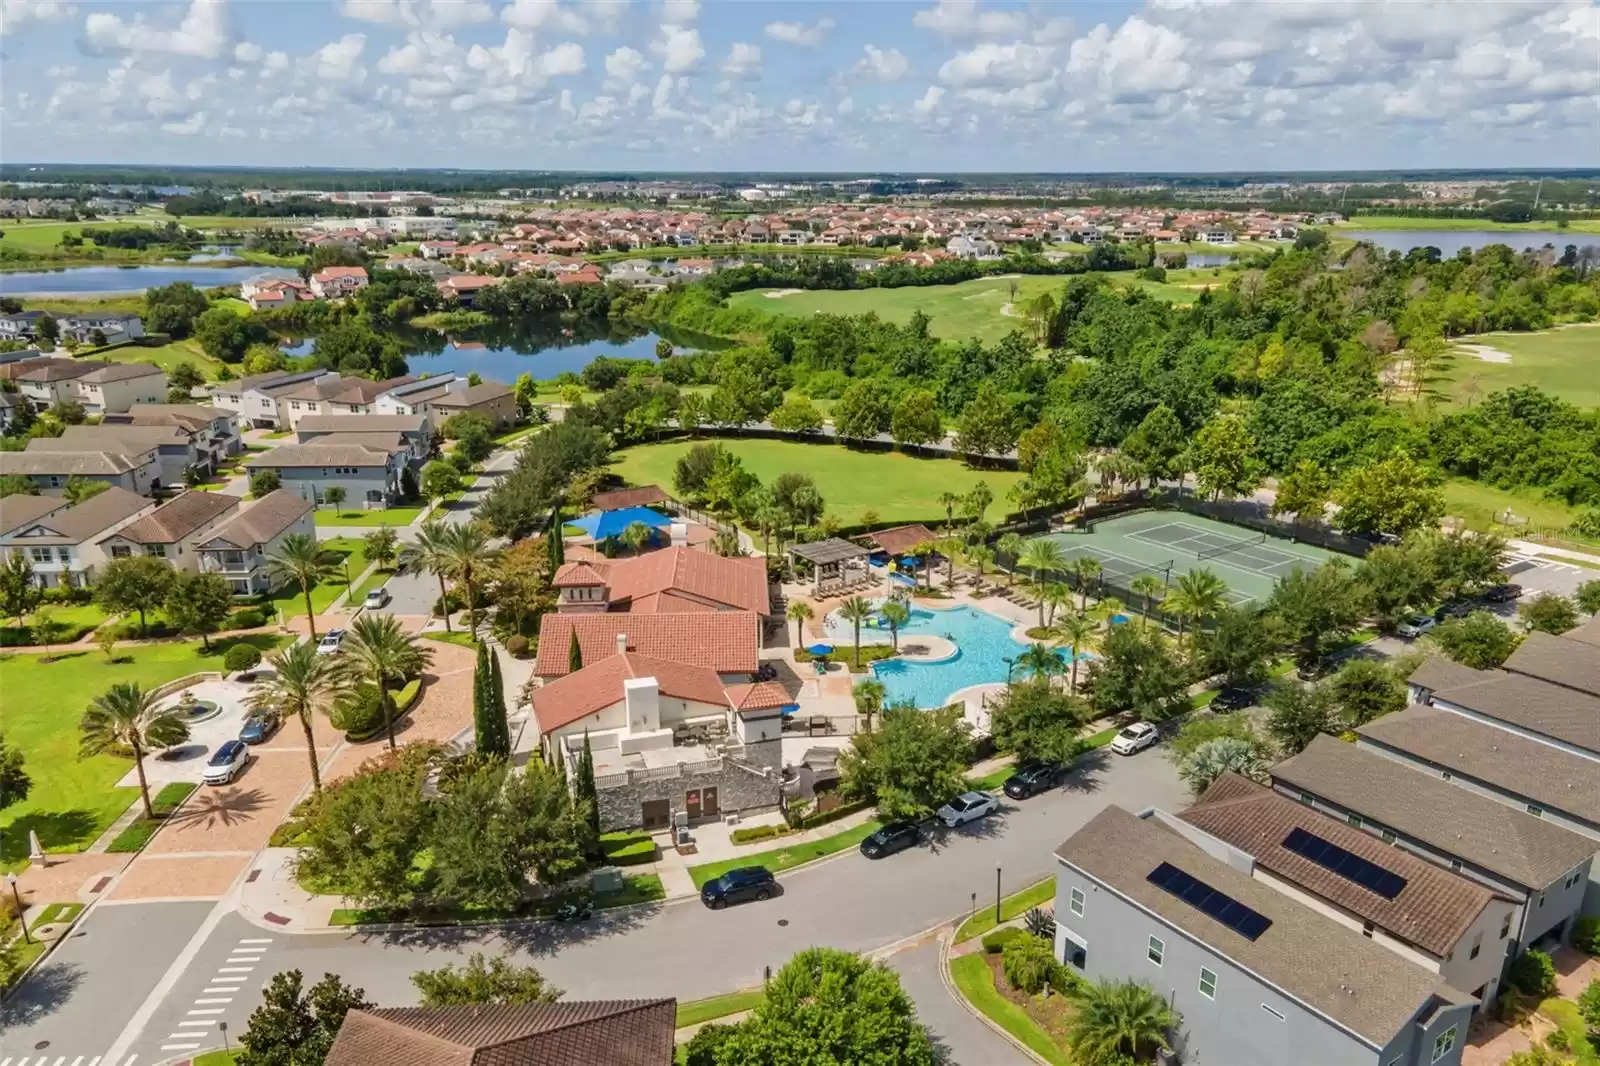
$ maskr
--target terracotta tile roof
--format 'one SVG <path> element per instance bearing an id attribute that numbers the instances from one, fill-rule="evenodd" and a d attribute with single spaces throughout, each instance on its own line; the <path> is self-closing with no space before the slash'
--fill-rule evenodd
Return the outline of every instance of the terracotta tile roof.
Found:
<path id="1" fill-rule="evenodd" d="M 645 506 L 670 500 L 668 494 L 657 485 L 639 486 L 595 494 L 591 501 L 592 508 L 600 511 L 617 510 Z"/>
<path id="2" fill-rule="evenodd" d="M 1597 842 L 1367 749 L 1324 735 L 1299 754 L 1272 768 L 1274 782 L 1324 798 L 1331 803 L 1532 890 L 1539 890 L 1595 857 Z"/>
<path id="3" fill-rule="evenodd" d="M 648 595 L 631 600 L 628 613 L 647 616 L 666 614 L 709 614 L 718 613 L 720 609 L 715 605 L 692 599 L 677 593 L 668 591 Z"/>
<path id="4" fill-rule="evenodd" d="M 911 551 L 922 542 L 936 539 L 935 534 L 923 524 L 912 524 L 884 530 L 871 534 L 871 539 L 883 550 L 893 555 L 905 554 Z"/>
<path id="5" fill-rule="evenodd" d="M 237 509 L 241 502 L 239 498 L 218 492 L 188 491 L 160 506 L 149 515 L 118 531 L 115 535 L 140 544 L 179 542 L 204 526 Z"/>
<path id="6" fill-rule="evenodd" d="M 541 620 L 535 674 L 549 679 L 567 674 L 571 633 L 576 630 L 584 662 L 594 662 L 616 653 L 618 634 L 627 635 L 628 650 L 648 657 L 669 659 L 706 667 L 720 674 L 753 672 L 757 669 L 760 640 L 760 618 L 751 612 L 727 611 L 693 618 L 671 613 L 640 615 L 628 613 L 570 614 L 546 613 Z"/>
<path id="7" fill-rule="evenodd" d="M 599 562 L 579 561 L 564 563 L 557 571 L 552 581 L 552 585 L 557 588 L 574 587 L 600 587 L 605 585 L 607 580 L 603 572 L 604 564 Z"/>
<path id="8" fill-rule="evenodd" d="M 1488 888 L 1439 867 L 1236 774 L 1229 773 L 1220 778 L 1179 818 L 1252 855 L 1259 866 L 1441 958 L 1447 956 L 1495 896 Z M 1405 879 L 1405 886 L 1392 901 L 1284 847 L 1284 840 L 1295 827 L 1312 833 Z"/>
<path id="9" fill-rule="evenodd" d="M 655 593 L 672 591 L 686 598 L 766 614 L 771 611 L 764 560 L 757 557 L 725 558 L 708 552 L 682 548 L 667 548 L 637 557 L 612 561 L 606 569 L 610 600 L 639 599 Z"/>
<path id="10" fill-rule="evenodd" d="M 327 1066 L 612 1066 L 671 1066 L 674 1054 L 676 1000 L 572 1001 L 534 1005 L 385 1008 L 349 1012 L 326 1058 Z"/>
<path id="11" fill-rule="evenodd" d="M 1235 964 L 1375 1045 L 1385 1046 L 1410 1024 L 1419 1011 L 1439 1004 L 1471 1001 L 1432 972 L 1203 852 L 1170 827 L 1111 806 L 1104 809 L 1057 849 L 1056 855 L 1163 922 L 1220 951 Z M 1146 879 L 1164 861 L 1270 919 L 1271 925 L 1253 942 Z"/>
<path id="12" fill-rule="evenodd" d="M 1414 706 L 1401 712 L 1384 716 L 1356 730 L 1365 742 L 1406 754 L 1433 767 L 1472 778 L 1552 810 L 1566 811 L 1600 826 L 1600 762 L 1439 707 Z"/>
<path id="13" fill-rule="evenodd" d="M 661 695 L 726 706 L 727 694 L 716 672 L 704 667 L 629 653 L 617 653 L 534 690 L 532 702 L 542 733 L 551 732 L 623 700 L 623 682 L 628 679 L 653 677 L 658 681 Z"/>
<path id="14" fill-rule="evenodd" d="M 1529 676 L 1595 696 L 1600 696 L 1600 658 L 1582 644 L 1560 637 L 1533 630 L 1504 663 L 1504 670 Z"/>
<path id="15" fill-rule="evenodd" d="M 206 538 L 206 543 L 221 541 L 242 548 L 268 543 L 314 509 L 312 503 L 287 490 L 279 489 L 252 503 L 238 515 Z"/>
<path id="16" fill-rule="evenodd" d="M 795 702 L 784 687 L 774 682 L 757 682 L 759 683 L 728 686 L 727 693 L 730 703 L 737 711 L 774 710 Z"/>

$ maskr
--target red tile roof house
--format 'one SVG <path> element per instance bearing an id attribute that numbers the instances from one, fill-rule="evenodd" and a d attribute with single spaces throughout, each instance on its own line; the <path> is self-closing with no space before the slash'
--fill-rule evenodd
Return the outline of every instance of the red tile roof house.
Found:
<path id="1" fill-rule="evenodd" d="M 323 299 L 331 299 L 349 295 L 368 284 L 368 274 L 364 268 L 356 266 L 330 266 L 310 277 L 310 286 L 314 295 Z"/>
<path id="2" fill-rule="evenodd" d="M 558 611 L 565 613 L 629 612 L 635 614 L 680 614 L 738 610 L 751 612 L 764 617 L 771 613 L 770 593 L 764 561 L 756 557 L 725 558 L 703 551 L 674 546 L 633 558 L 565 563 L 558 571 L 553 582 L 559 593 Z"/>

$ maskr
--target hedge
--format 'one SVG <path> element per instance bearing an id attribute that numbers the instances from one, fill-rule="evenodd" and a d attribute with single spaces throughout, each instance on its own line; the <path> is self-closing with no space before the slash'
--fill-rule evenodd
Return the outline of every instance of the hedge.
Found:
<path id="1" fill-rule="evenodd" d="M 802 831 L 828 824 L 870 807 L 871 803 L 865 799 L 845 803 L 826 812 L 815 813 L 799 820 L 795 828 Z"/>
<path id="2" fill-rule="evenodd" d="M 625 832 L 603 834 L 600 839 L 601 849 L 608 864 L 620 866 L 635 865 L 654 861 L 657 849 L 654 839 L 649 834 Z"/>
<path id="3" fill-rule="evenodd" d="M 345 740 L 352 743 L 366 741 L 385 733 L 386 729 L 381 710 L 377 703 L 376 691 L 371 685 L 362 684 L 345 706 L 336 708 L 336 716 L 329 716 L 336 726 L 346 730 Z M 393 723 L 398 725 L 418 697 L 422 680 L 416 677 L 394 693 Z"/>
<path id="4" fill-rule="evenodd" d="M 985 952 L 991 954 L 997 954 L 1002 952 L 1008 944 L 1020 938 L 1029 936 L 1026 930 L 1019 927 L 1007 926 L 992 931 L 983 936 L 981 942 Z"/>
<path id="5" fill-rule="evenodd" d="M 768 824 L 759 826 L 739 828 L 732 831 L 730 837 L 733 843 L 738 844 L 753 842 L 771 838 L 776 836 L 789 834 L 792 830 L 785 826 Z"/>

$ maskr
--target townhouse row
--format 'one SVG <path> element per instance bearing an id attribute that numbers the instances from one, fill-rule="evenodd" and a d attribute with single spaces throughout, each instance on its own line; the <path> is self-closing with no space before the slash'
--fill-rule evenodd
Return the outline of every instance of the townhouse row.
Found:
<path id="1" fill-rule="evenodd" d="M 24 403 L 35 412 L 42 412 L 60 404 L 80 404 L 87 415 L 100 416 L 125 412 L 136 404 L 160 403 L 166 398 L 169 382 L 166 373 L 158 366 L 142 363 L 122 363 L 43 356 L 34 349 L 0 355 L 0 381 L 10 382 L 15 389 L 0 415 L 2 430 L 15 415 L 15 405 Z"/>

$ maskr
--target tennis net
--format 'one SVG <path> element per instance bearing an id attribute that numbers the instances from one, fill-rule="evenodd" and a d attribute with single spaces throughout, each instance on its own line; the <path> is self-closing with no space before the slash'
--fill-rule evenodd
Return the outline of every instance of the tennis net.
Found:
<path id="1" fill-rule="evenodd" d="M 1246 547 L 1266 542 L 1267 534 L 1263 532 L 1258 535 L 1242 539 L 1217 547 L 1197 550 L 1194 555 L 1198 559 L 1208 559 Z"/>

